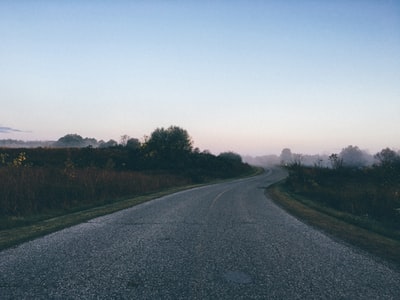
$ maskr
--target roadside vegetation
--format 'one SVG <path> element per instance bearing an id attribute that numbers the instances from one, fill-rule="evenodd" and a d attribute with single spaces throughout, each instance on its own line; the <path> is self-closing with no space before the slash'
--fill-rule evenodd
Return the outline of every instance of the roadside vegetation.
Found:
<path id="1" fill-rule="evenodd" d="M 111 143 L 109 147 L 61 148 L 30 148 L 20 149 L 0 148 L 0 229 L 7 229 L 30 224 L 57 216 L 117 202 L 125 199 L 173 188 L 209 182 L 214 180 L 231 178 L 249 174 L 255 170 L 247 164 L 243 163 L 240 156 L 229 151 L 216 156 L 206 151 L 201 152 L 197 149 L 193 149 L 193 143 L 186 130 L 172 126 L 166 129 L 158 128 L 142 143 L 138 140 L 124 136 L 120 144 Z M 67 145 L 67 140 L 73 138 L 77 135 L 67 135 L 61 142 Z"/>
<path id="2" fill-rule="evenodd" d="M 329 157 L 331 163 L 331 167 L 322 167 L 321 165 L 307 166 L 302 165 L 300 158 L 285 164 L 288 174 L 286 180 L 272 187 L 269 192 L 272 196 L 288 210 L 311 223 L 360 246 L 365 249 L 378 254 L 400 264 L 400 157 L 398 153 L 387 148 L 376 154 L 374 164 L 367 166 L 362 166 L 358 163 L 345 163 L 341 155 L 333 154 Z M 339 220 L 344 221 L 347 225 L 339 222 Z"/>

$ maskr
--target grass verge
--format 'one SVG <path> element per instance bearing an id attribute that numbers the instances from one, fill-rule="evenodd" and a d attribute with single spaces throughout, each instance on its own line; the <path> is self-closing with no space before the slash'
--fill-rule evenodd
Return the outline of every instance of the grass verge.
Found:
<path id="1" fill-rule="evenodd" d="M 71 226 L 87 221 L 94 218 L 109 214 L 155 199 L 181 191 L 210 184 L 213 184 L 228 181 L 228 180 L 216 180 L 208 183 L 177 187 L 158 192 L 118 201 L 105 205 L 50 218 L 45 220 L 40 220 L 29 225 L 6 229 L 0 231 L 0 250 L 12 247 L 22 243 Z M 231 180 L 247 177 L 255 176 L 261 174 L 264 170 L 260 168 L 254 168 L 252 173 L 245 174 L 244 176 L 230 179 Z"/>
<path id="2" fill-rule="evenodd" d="M 331 235 L 351 244 L 381 258 L 389 262 L 394 263 L 397 268 L 400 268 L 400 240 L 395 239 L 361 227 L 354 224 L 349 223 L 347 217 L 339 212 L 334 216 L 320 211 L 315 208 L 308 205 L 299 200 L 285 189 L 283 182 L 280 182 L 269 187 L 266 192 L 273 201 L 293 215 L 305 222 L 324 231 Z"/>

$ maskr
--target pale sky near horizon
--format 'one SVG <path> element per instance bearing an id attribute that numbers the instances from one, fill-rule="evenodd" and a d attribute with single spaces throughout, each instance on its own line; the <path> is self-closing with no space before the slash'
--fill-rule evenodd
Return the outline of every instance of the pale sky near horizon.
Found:
<path id="1" fill-rule="evenodd" d="M 335 153 L 351 144 L 374 153 L 386 147 L 400 150 L 400 1 L 379 0 L 373 1 L 233 1 L 91 1 L 87 0 L 57 1 L 0 1 L 0 139 L 54 140 L 68 133 L 75 133 L 100 140 L 118 139 L 123 134 L 138 138 L 148 135 L 156 128 L 177 125 L 187 130 L 193 139 L 196 147 L 216 153 L 229 150 L 245 155 L 279 154 L 285 146 L 297 153 Z"/>

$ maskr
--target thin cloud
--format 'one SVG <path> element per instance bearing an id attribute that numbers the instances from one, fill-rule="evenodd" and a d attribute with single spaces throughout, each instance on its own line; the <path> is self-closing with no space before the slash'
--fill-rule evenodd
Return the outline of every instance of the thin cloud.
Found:
<path id="1" fill-rule="evenodd" d="M 17 129 L 9 127 L 0 126 L 0 133 L 5 133 L 20 132 L 24 132 L 24 131 Z"/>

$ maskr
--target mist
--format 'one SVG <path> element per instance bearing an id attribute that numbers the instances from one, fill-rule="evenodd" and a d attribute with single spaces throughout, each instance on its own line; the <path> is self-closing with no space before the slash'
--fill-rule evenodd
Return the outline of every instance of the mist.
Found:
<path id="1" fill-rule="evenodd" d="M 341 149 L 339 153 L 323 154 L 307 154 L 292 152 L 291 148 L 284 148 L 279 155 L 275 154 L 269 154 L 257 156 L 245 155 L 241 155 L 243 162 L 247 163 L 254 166 L 260 166 L 264 167 L 280 165 L 288 165 L 296 163 L 305 166 L 314 166 L 328 168 L 332 168 L 334 163 L 333 161 L 334 157 L 340 165 L 344 167 L 361 168 L 371 166 L 377 163 L 379 154 L 386 149 L 392 151 L 400 156 L 400 150 L 392 150 L 389 148 L 382 148 L 381 152 L 373 153 L 359 148 L 358 146 L 349 145 Z M 125 135 L 121 136 L 120 143 L 112 139 L 108 141 L 98 140 L 94 138 L 84 137 L 77 134 L 67 134 L 55 141 L 27 141 L 12 139 L 0 139 L 0 148 L 36 148 L 40 147 L 47 148 L 83 148 L 87 147 L 100 148 L 106 148 L 129 144 L 129 142 L 136 142 L 133 144 L 140 144 L 139 140 Z M 20 130 L 7 127 L 0 127 L 0 132 L 11 132 Z"/>
<path id="2" fill-rule="evenodd" d="M 272 154 L 260 156 L 251 156 L 247 155 L 243 156 L 243 161 L 251 165 L 267 167 L 277 165 L 288 165 L 296 163 L 305 166 L 314 166 L 328 168 L 332 168 L 332 158 L 336 155 L 343 167 L 359 168 L 371 166 L 378 163 L 377 155 L 387 149 L 393 151 L 400 156 L 400 150 L 392 150 L 389 148 L 383 148 L 380 152 L 371 154 L 368 150 L 363 150 L 356 146 L 350 145 L 343 148 L 339 153 L 323 154 L 305 154 L 292 152 L 290 148 L 283 148 L 280 155 Z"/>

